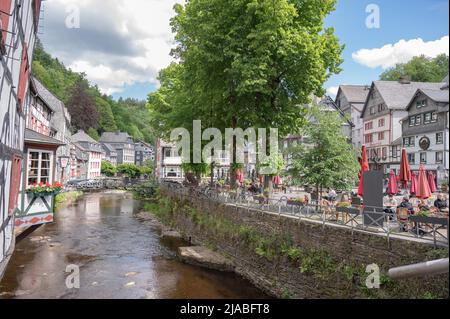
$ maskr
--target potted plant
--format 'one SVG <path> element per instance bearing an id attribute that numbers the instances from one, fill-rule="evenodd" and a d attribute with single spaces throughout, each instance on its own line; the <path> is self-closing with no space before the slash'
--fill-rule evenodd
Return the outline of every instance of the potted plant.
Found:
<path id="1" fill-rule="evenodd" d="M 442 192 L 448 192 L 448 182 L 446 181 L 441 184 L 441 188 Z"/>

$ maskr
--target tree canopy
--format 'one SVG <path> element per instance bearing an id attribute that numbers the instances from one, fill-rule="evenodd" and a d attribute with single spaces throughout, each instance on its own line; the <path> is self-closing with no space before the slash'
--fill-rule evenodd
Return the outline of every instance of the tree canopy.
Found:
<path id="1" fill-rule="evenodd" d="M 380 75 L 380 80 L 393 81 L 397 81 L 404 77 L 416 82 L 442 82 L 442 81 L 448 73 L 449 65 L 449 57 L 445 54 L 441 54 L 434 58 L 429 58 L 423 55 L 415 57 L 410 61 L 408 63 L 398 64 L 394 67 L 387 70 Z"/>
<path id="2" fill-rule="evenodd" d="M 34 52 L 33 71 L 35 77 L 39 80 L 57 97 L 64 102 L 72 116 L 72 131 L 76 131 L 81 128 L 87 130 L 90 128 L 96 130 L 98 135 L 104 132 L 112 132 L 118 130 L 126 132 L 136 140 L 142 140 L 149 143 L 154 143 L 154 135 L 153 130 L 150 125 L 150 113 L 145 104 L 145 101 L 140 101 L 133 99 L 120 99 L 116 101 L 109 96 L 102 94 L 97 86 L 91 85 L 87 79 L 85 74 L 74 72 L 68 68 L 57 59 L 47 53 L 38 39 Z M 92 135 L 96 135 L 91 130 Z M 78 98 L 82 98 L 82 102 Z"/>
<path id="3" fill-rule="evenodd" d="M 305 185 L 317 186 L 320 188 L 332 188 L 342 190 L 350 190 L 353 185 L 354 180 L 358 174 L 359 168 L 357 152 L 349 142 L 347 137 L 342 134 L 342 120 L 336 112 L 328 112 L 323 110 L 318 106 L 314 106 L 310 111 L 311 120 L 303 130 L 303 134 L 308 137 L 308 144 L 304 144 L 295 146 L 290 149 L 289 153 L 291 160 L 289 172 L 292 176 L 295 183 Z"/>

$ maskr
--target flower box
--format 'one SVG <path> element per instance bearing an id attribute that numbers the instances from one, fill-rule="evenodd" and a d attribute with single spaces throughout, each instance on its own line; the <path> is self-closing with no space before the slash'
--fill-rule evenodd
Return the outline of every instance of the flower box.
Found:
<path id="1" fill-rule="evenodd" d="M 39 184 L 35 184 L 28 186 L 28 187 L 25 192 L 28 194 L 32 195 L 35 197 L 41 197 L 54 196 L 60 193 L 62 190 L 64 186 L 58 182 L 56 182 L 52 185 L 48 183 L 46 184 L 41 183 Z"/>

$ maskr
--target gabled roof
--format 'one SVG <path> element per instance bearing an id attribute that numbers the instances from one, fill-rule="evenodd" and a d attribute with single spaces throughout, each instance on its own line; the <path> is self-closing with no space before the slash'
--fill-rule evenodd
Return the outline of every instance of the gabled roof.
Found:
<path id="1" fill-rule="evenodd" d="M 100 139 L 100 142 L 105 143 L 129 143 L 131 138 L 131 137 L 128 133 L 122 132 L 107 132 L 103 133 Z"/>
<path id="2" fill-rule="evenodd" d="M 52 111 L 57 112 L 55 111 L 60 111 L 64 109 L 64 104 L 56 97 L 38 80 L 34 77 L 32 77 L 31 80 L 32 85 L 36 92 L 35 92 L 44 102 Z"/>
<path id="3" fill-rule="evenodd" d="M 108 153 L 112 155 L 116 155 L 117 157 L 117 153 L 115 149 L 112 145 L 105 143 L 101 143 L 102 146 L 104 150 Z"/>
<path id="4" fill-rule="evenodd" d="M 413 106 L 413 102 L 415 99 L 419 94 L 423 94 L 435 102 L 440 103 L 449 103 L 449 91 L 440 89 L 439 90 L 425 89 L 418 89 L 411 99 L 409 103 L 408 102 L 407 110 L 408 110 Z"/>
<path id="5" fill-rule="evenodd" d="M 60 141 L 45 135 L 43 135 L 39 133 L 29 129 L 25 129 L 25 141 L 29 143 L 34 143 L 50 145 L 55 146 L 61 146 L 66 145 Z"/>
<path id="6" fill-rule="evenodd" d="M 413 97 L 416 93 L 418 89 L 440 90 L 443 84 L 443 83 L 414 82 L 386 81 L 374 81 L 371 88 L 371 92 L 376 88 L 383 99 L 385 103 L 387 108 L 391 110 L 405 110 Z M 370 97 L 370 93 L 367 97 L 361 116 L 363 117 Z"/>
<path id="7" fill-rule="evenodd" d="M 339 88 L 338 95 L 337 93 L 336 99 L 342 93 L 346 97 L 347 101 L 351 104 L 355 103 L 360 104 L 365 103 L 366 100 L 370 90 L 370 87 L 366 85 L 340 85 Z"/>
<path id="8" fill-rule="evenodd" d="M 99 144 L 99 142 L 98 142 L 87 134 L 82 130 L 81 130 L 76 134 L 71 137 L 71 141 L 74 143 L 81 142 L 86 142 L 90 143 Z"/>

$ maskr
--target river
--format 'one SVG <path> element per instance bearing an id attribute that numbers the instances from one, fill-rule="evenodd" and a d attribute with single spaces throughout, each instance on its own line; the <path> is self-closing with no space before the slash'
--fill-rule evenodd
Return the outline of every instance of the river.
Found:
<path id="1" fill-rule="evenodd" d="M 265 294 L 254 287 L 247 281 L 234 274 L 223 273 L 181 263 L 175 257 L 176 248 L 187 243 L 168 241 L 161 239 L 158 229 L 149 222 L 143 221 L 136 217 L 142 206 L 141 202 L 133 199 L 132 195 L 127 193 L 106 192 L 87 194 L 73 204 L 56 212 L 54 223 L 43 226 L 17 244 L 16 249 L 0 285 L 0 298 L 54 298 L 71 299 L 75 298 L 90 299 L 144 299 L 231 298 L 268 298 Z M 71 273 L 66 271 L 68 265 L 75 265 L 79 267 L 80 288 L 68 289 L 65 280 Z"/>

